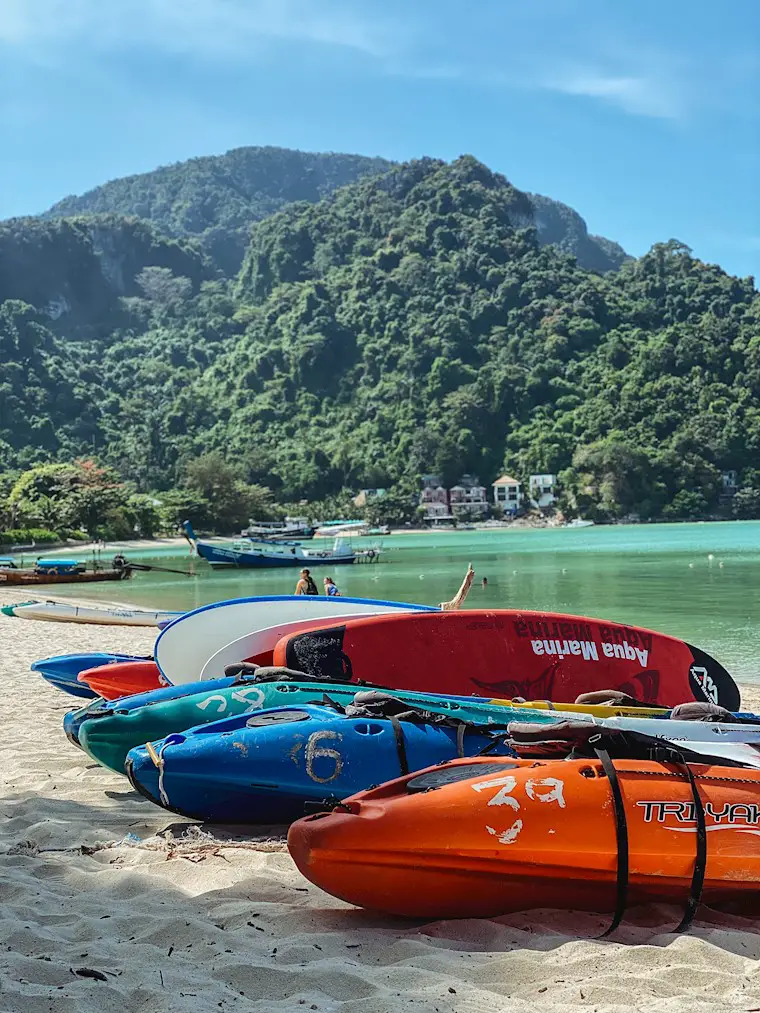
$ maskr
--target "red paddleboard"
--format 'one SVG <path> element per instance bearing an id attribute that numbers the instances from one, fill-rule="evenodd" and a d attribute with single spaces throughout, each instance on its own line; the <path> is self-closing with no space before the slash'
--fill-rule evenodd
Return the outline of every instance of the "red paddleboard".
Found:
<path id="1" fill-rule="evenodd" d="M 126 661 L 107 664 L 83 671 L 78 676 L 78 681 L 85 683 L 106 700 L 111 700 L 156 689 L 166 684 L 161 677 L 157 664 L 153 661 Z"/>
<path id="2" fill-rule="evenodd" d="M 582 693 L 607 689 L 624 691 L 640 702 L 669 707 L 691 700 L 706 700 L 736 711 L 740 704 L 740 693 L 729 673 L 710 655 L 673 637 L 648 630 L 590 618 L 562 614 L 508 610 L 467 610 L 460 612 L 409 613 L 367 617 L 308 632 L 295 633 L 280 640 L 273 653 L 273 663 L 330 679 L 370 682 L 391 688 L 448 694 L 572 702 Z"/>

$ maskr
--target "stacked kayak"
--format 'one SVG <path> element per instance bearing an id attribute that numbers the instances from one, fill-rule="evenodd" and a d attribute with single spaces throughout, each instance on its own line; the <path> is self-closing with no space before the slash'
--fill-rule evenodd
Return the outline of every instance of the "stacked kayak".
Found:
<path id="1" fill-rule="evenodd" d="M 330 703 L 345 707 L 354 701 L 357 687 L 317 681 L 298 681 L 299 674 L 278 670 L 259 669 L 255 675 L 233 677 L 167 688 L 126 698 L 111 704 L 102 701 L 71 714 L 68 729 L 74 733 L 78 744 L 101 764 L 123 774 L 127 754 L 133 747 L 220 720 L 271 708 Z M 393 696 L 410 706 L 468 721 L 502 724 L 525 713 L 523 708 L 507 709 L 499 702 L 475 698 L 459 698 L 400 691 Z M 551 714 L 539 715 L 548 721 L 555 720 Z"/>
<path id="2" fill-rule="evenodd" d="M 162 684 L 182 685 L 222 677 L 231 664 L 251 663 L 286 667 L 325 681 L 364 683 L 395 689 L 508 699 L 517 698 L 569 703 L 585 692 L 604 689 L 625 693 L 641 703 L 668 707 L 690 700 L 709 701 L 734 711 L 739 707 L 739 690 L 725 669 L 706 653 L 679 640 L 647 630 L 577 617 L 511 610 L 448 612 L 401 603 L 356 599 L 282 596 L 221 602 L 179 616 L 160 632 L 155 645 L 155 664 L 81 675 L 81 680 L 111 699 L 157 688 Z M 55 683 L 70 692 L 87 694 L 69 680 Z"/>
<path id="3" fill-rule="evenodd" d="M 612 780 L 601 758 L 541 761 L 484 757 L 461 760 L 401 778 L 353 797 L 333 812 L 300 820 L 291 827 L 288 838 L 290 852 L 302 873 L 321 888 L 351 903 L 401 915 L 426 918 L 485 917 L 541 906 L 615 912 L 617 924 L 628 904 L 667 901 L 686 905 L 690 896 L 708 903 L 740 900 L 758 903 L 760 880 L 760 771 L 703 764 L 687 766 L 634 759 L 614 761 Z M 684 922 L 693 914 L 693 899 Z"/>
<path id="4" fill-rule="evenodd" d="M 107 700 L 112 700 L 125 696 L 141 693 L 160 688 L 163 681 L 157 665 L 152 659 L 135 659 L 120 661 L 86 669 L 77 676 L 78 682 L 89 687 L 93 693 Z"/>
<path id="5" fill-rule="evenodd" d="M 461 755 L 472 755 L 491 745 L 496 752 L 511 754 L 511 748 L 503 739 L 493 738 L 487 725 L 466 724 L 441 718 L 439 722 L 408 710 L 399 717 L 347 716 L 332 708 L 305 704 L 234 717 L 170 736 L 163 741 L 131 750 L 126 759 L 126 770 L 132 785 L 153 801 L 175 812 L 198 819 L 232 823 L 284 823 L 304 815 L 310 805 L 328 808 L 364 787 Z"/>
<path id="6" fill-rule="evenodd" d="M 150 660 L 124 654 L 90 653 L 55 656 L 37 661 L 31 665 L 31 669 L 37 672 L 51 685 L 71 695 L 90 698 L 98 696 L 95 689 L 79 678 L 81 674 L 96 667 L 119 665 L 119 671 L 122 663 L 132 664 Z"/>
<path id="7" fill-rule="evenodd" d="M 52 602 L 31 602 L 5 607 L 9 614 L 36 619 L 70 619 L 81 614 L 81 621 L 116 622 L 132 625 L 159 625 L 163 626 L 156 642 L 156 665 L 140 669 L 115 668 L 107 673 L 99 672 L 82 675 L 86 670 L 119 661 L 140 662 L 153 660 L 117 654 L 73 655 L 39 660 L 31 666 L 51 684 L 72 695 L 91 698 L 101 692 L 110 699 L 158 688 L 163 685 L 191 683 L 200 677 L 201 669 L 233 639 L 248 638 L 267 645 L 263 656 L 270 659 L 273 648 L 285 630 L 309 628 L 344 617 L 368 616 L 407 611 L 433 611 L 430 607 L 382 600 L 293 596 L 277 596 L 229 600 L 202 607 L 190 613 L 163 613 L 134 610 L 94 608 L 89 609 Z M 233 661 L 245 660 L 231 651 Z M 88 685 L 90 674 L 96 684 Z M 270 629 L 272 622 L 277 620 L 275 630 Z M 208 671 L 203 678 L 212 678 Z"/>

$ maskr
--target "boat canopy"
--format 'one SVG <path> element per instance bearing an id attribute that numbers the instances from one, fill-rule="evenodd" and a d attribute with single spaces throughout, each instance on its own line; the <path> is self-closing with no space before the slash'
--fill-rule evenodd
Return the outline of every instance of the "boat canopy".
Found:
<path id="1" fill-rule="evenodd" d="M 85 565 L 78 560 L 50 559 L 43 559 L 41 558 L 36 561 L 36 567 L 48 569 L 67 570 Z"/>

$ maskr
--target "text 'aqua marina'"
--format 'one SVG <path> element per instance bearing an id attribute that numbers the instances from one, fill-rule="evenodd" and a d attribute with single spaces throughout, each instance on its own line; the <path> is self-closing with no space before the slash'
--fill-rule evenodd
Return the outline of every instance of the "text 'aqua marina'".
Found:
<path id="1" fill-rule="evenodd" d="M 540 656 L 552 656 L 561 659 L 568 656 L 582 657 L 585 661 L 598 661 L 601 652 L 604 657 L 638 661 L 642 668 L 646 668 L 649 656 L 648 650 L 632 646 L 626 641 L 619 643 L 604 643 L 597 645 L 594 641 L 582 640 L 566 640 L 551 639 L 547 640 L 531 640 L 531 646 L 534 654 Z"/>

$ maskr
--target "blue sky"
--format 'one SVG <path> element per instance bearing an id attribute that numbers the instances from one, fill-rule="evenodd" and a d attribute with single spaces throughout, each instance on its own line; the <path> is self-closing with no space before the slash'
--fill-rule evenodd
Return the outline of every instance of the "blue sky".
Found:
<path id="1" fill-rule="evenodd" d="M 158 165 L 248 144 L 272 144 L 311 150 L 351 151 L 402 159 L 425 155 L 450 159 L 468 151 L 517 185 L 565 201 L 586 217 L 590 230 L 621 242 L 631 253 L 640 254 L 656 241 L 678 238 L 733 273 L 760 275 L 760 0 L 487 0 L 93 0 L 0 0 L 0 217 L 37 212 L 69 193 L 78 193 L 114 177 L 148 170 Z"/>

